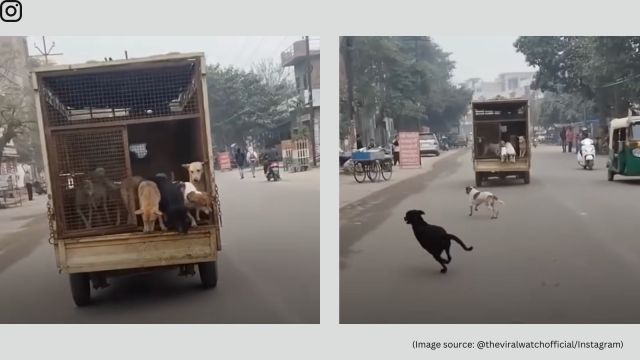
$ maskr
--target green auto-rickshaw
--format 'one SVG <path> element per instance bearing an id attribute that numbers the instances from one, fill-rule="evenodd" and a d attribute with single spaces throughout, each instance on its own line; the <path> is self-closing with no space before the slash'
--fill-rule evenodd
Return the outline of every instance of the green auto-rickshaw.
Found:
<path id="1" fill-rule="evenodd" d="M 629 117 L 612 120 L 610 124 L 609 137 L 609 157 L 607 165 L 608 169 L 608 180 L 613 181 L 615 175 L 618 174 L 626 176 L 640 176 L 640 116 L 629 116 Z"/>

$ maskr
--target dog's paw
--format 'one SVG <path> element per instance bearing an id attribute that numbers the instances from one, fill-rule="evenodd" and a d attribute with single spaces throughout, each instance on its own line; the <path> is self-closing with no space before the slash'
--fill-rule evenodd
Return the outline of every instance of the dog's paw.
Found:
<path id="1" fill-rule="evenodd" d="M 442 269 L 439 271 L 444 274 L 445 272 L 446 274 L 447 270 L 446 268 Z"/>

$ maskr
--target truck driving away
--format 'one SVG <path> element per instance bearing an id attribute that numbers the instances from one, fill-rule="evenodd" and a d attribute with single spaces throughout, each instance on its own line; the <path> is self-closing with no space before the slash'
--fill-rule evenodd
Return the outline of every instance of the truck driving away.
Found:
<path id="1" fill-rule="evenodd" d="M 528 101 L 520 99 L 510 99 L 506 100 L 494 100 L 473 102 L 472 106 L 474 142 L 473 151 L 473 161 L 476 186 L 481 187 L 483 182 L 493 177 L 504 179 L 510 175 L 523 180 L 526 185 L 530 182 L 530 168 L 531 164 L 529 126 L 529 116 Z"/>
<path id="2" fill-rule="evenodd" d="M 214 288 L 217 283 L 217 252 L 221 249 L 220 234 L 220 209 L 214 175 L 206 80 L 206 65 L 203 53 L 180 54 L 88 64 L 56 66 L 37 69 L 33 77 L 45 170 L 49 186 L 48 197 L 49 240 L 54 248 L 58 270 L 69 275 L 73 300 L 79 306 L 88 305 L 91 299 L 91 286 L 95 290 L 109 286 L 108 279 L 115 276 L 139 272 L 173 269 L 180 275 L 194 275 L 197 267 L 203 288 Z"/>

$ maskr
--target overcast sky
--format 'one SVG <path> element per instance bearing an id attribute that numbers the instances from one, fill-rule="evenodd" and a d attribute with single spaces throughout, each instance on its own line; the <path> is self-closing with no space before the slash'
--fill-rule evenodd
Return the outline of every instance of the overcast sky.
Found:
<path id="1" fill-rule="evenodd" d="M 490 81 L 495 80 L 498 74 L 505 72 L 532 71 L 536 70 L 528 66 L 522 54 L 517 53 L 513 45 L 518 36 L 432 36 L 432 38 L 444 51 L 452 53 L 450 57 L 456 62 L 456 68 L 454 71 L 454 82 L 458 83 L 474 77 L 478 77 L 486 81 Z"/>
<path id="2" fill-rule="evenodd" d="M 205 52 L 208 63 L 218 63 L 248 69 L 255 63 L 263 59 L 268 58 L 280 62 L 280 53 L 291 45 L 295 41 L 304 38 L 300 36 L 230 37 L 208 37 L 200 36 L 190 37 L 182 36 L 168 37 L 164 36 L 152 37 L 138 37 L 134 36 L 120 37 L 107 36 L 101 37 L 67 36 L 47 36 L 47 43 L 55 42 L 53 53 L 64 53 L 64 55 L 51 57 L 57 64 L 68 64 L 83 63 L 90 60 L 103 60 L 106 56 L 115 59 L 123 59 L 125 49 L 130 57 L 142 57 L 152 55 L 165 54 L 171 52 Z M 42 49 L 42 37 L 28 37 L 29 46 L 31 55 L 37 55 L 38 51 L 34 46 L 35 42 Z"/>

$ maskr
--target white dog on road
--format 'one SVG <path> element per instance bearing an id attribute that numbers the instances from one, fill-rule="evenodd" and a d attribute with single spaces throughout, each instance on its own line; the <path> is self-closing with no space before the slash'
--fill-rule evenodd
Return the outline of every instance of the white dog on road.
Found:
<path id="1" fill-rule="evenodd" d="M 486 191 L 480 191 L 475 188 L 476 187 L 468 186 L 464 189 L 469 196 L 469 207 L 470 209 L 469 216 L 472 216 L 473 210 L 478 211 L 478 207 L 484 203 L 491 212 L 491 219 L 497 219 L 499 212 L 496 206 L 497 203 L 504 204 L 503 200 L 499 200 L 497 196 L 490 192 Z"/>

